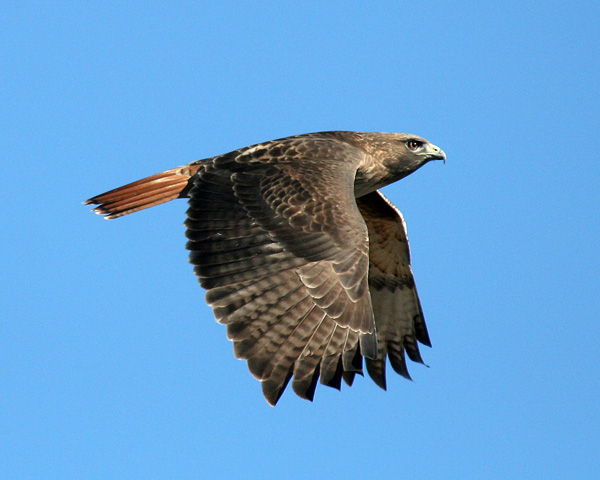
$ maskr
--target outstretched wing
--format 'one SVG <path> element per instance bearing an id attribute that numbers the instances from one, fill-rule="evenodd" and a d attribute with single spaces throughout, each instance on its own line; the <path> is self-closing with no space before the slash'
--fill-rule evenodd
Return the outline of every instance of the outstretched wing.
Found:
<path id="1" fill-rule="evenodd" d="M 369 284 L 377 331 L 378 349 L 377 359 L 366 359 L 367 372 L 381 388 L 386 389 L 385 365 L 388 356 L 393 369 L 399 374 L 410 379 L 405 360 L 405 353 L 415 362 L 423 363 L 418 346 L 417 341 L 427 346 L 431 345 L 415 284 L 410 263 L 410 255 L 405 222 L 399 210 L 378 190 L 357 199 L 357 203 L 368 228 L 370 241 L 369 261 Z"/>
<path id="2" fill-rule="evenodd" d="M 202 286 L 208 290 L 206 298 L 219 322 L 227 325 L 227 335 L 234 343 L 235 357 L 247 360 L 250 371 L 262 382 L 264 395 L 271 404 L 276 404 L 291 377 L 293 390 L 303 398 L 312 399 L 318 378 L 324 384 L 339 388 L 342 376 L 361 371 L 361 355 L 374 358 L 377 351 L 374 322 L 368 285 L 368 233 L 354 197 L 354 175 L 364 153 L 345 143 L 315 138 L 291 138 L 284 141 L 266 143 L 211 159 L 194 177 L 186 223 L 190 260 Z"/>

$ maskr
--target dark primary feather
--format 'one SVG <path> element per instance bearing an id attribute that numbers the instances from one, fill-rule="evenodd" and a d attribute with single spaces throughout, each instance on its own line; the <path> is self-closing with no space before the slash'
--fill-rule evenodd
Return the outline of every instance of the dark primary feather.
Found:
<path id="1" fill-rule="evenodd" d="M 377 384 L 386 389 L 385 373 L 386 357 L 396 372 L 410 379 L 404 357 L 423 363 L 416 342 L 430 344 L 411 269 L 404 222 L 398 210 L 375 189 L 414 171 L 430 159 L 445 158 L 442 151 L 426 142 L 432 155 L 421 157 L 407 150 L 406 139 L 416 137 L 403 134 L 376 134 L 349 132 L 326 132 L 286 138 L 252 146 L 155 175 L 90 199 L 87 203 L 99 204 L 95 212 L 114 218 L 176 198 L 189 197 L 186 224 L 191 263 L 217 320 L 227 326 L 227 337 L 233 341 L 235 357 L 247 360 L 251 373 L 262 382 L 264 397 L 274 406 L 291 379 L 294 392 L 312 401 L 317 383 L 340 389 L 342 378 L 351 386 L 356 373 L 362 374 L 362 360 L 365 356 L 367 371 Z"/>

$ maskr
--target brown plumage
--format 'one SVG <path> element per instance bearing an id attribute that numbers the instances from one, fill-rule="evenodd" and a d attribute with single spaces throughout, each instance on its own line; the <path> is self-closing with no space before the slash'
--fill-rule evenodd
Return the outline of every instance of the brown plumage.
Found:
<path id="1" fill-rule="evenodd" d="M 191 263 L 218 322 L 227 325 L 227 337 L 234 342 L 235 357 L 247 360 L 251 373 L 262 382 L 263 392 L 269 404 L 275 405 L 291 378 L 294 392 L 312 401 L 317 382 L 340 389 L 342 378 L 351 386 L 356 373 L 362 373 L 362 357 L 373 380 L 385 390 L 386 357 L 396 372 L 408 378 L 404 351 L 411 360 L 422 363 L 417 342 L 431 346 L 414 282 L 404 221 L 399 211 L 377 189 L 405 177 L 432 159 L 446 159 L 443 151 L 420 137 L 406 134 L 341 132 L 321 132 L 290 137 L 254 145 L 157 174 L 89 199 L 86 203 L 98 205 L 93 211 L 112 219 L 178 198 L 189 198 L 186 224 Z"/>

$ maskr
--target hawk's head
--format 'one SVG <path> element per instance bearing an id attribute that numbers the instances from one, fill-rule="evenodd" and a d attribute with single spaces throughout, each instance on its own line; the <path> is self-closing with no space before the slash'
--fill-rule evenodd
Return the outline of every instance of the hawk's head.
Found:
<path id="1" fill-rule="evenodd" d="M 446 156 L 443 150 L 421 137 L 415 135 L 402 133 L 398 134 L 393 133 L 391 134 L 381 134 L 386 137 L 388 147 L 384 147 L 381 152 L 381 162 L 394 174 L 402 174 L 401 178 L 413 172 L 429 161 L 434 160 L 446 160 Z"/>
<path id="2" fill-rule="evenodd" d="M 403 133 L 365 133 L 361 139 L 368 156 L 360 167 L 357 173 L 355 186 L 359 197 L 370 189 L 380 188 L 407 176 L 431 160 L 446 160 L 446 156 L 443 150 L 421 137 L 415 135 Z"/>

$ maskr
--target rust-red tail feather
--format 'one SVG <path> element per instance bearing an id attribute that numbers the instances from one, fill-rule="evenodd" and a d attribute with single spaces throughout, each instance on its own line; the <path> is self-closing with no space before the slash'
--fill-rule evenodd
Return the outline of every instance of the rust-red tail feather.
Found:
<path id="1" fill-rule="evenodd" d="M 97 214 L 104 215 L 106 219 L 112 219 L 135 212 L 185 196 L 190 178 L 197 172 L 202 164 L 192 164 L 162 172 L 117 188 L 96 196 L 84 202 L 88 205 L 99 205 L 92 210 Z"/>

